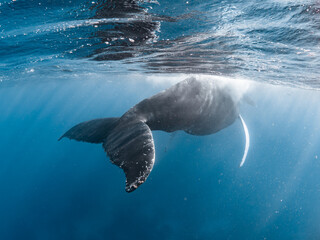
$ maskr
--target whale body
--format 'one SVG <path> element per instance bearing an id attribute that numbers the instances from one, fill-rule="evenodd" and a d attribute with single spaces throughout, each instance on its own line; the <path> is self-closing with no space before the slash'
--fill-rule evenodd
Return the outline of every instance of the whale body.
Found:
<path id="1" fill-rule="evenodd" d="M 66 132 L 59 140 L 65 137 L 79 141 L 94 143 L 102 143 L 103 147 L 110 159 L 112 163 L 122 168 L 126 176 L 126 191 L 131 192 L 138 188 L 148 177 L 153 167 L 155 159 L 155 150 L 154 143 L 151 131 L 158 130 L 169 132 L 181 130 L 193 135 L 208 135 L 219 131 L 231 125 L 239 116 L 238 101 L 234 99 L 229 89 L 215 81 L 209 80 L 199 80 L 195 78 L 188 78 L 157 94 L 149 98 L 143 100 L 130 109 L 119 118 L 108 118 L 96 119 L 80 123 Z M 244 165 L 245 155 L 240 165 Z M 248 149 L 246 146 L 245 156 Z M 240 117 L 243 124 L 244 120 Z"/>

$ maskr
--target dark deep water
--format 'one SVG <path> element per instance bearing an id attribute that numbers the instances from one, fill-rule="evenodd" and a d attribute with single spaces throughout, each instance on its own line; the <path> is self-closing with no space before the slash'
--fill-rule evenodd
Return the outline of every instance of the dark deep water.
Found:
<path id="1" fill-rule="evenodd" d="M 151 1 L 137 2 L 132 0 L 106 1 L 6 1 L 0 0 L 0 235 L 0 240 L 33 239 L 209 239 L 320 239 L 320 128 L 319 94 L 320 54 L 320 1 L 290 1 L 270 0 L 261 2 L 249 1 Z M 173 133 L 153 132 L 156 150 L 155 166 L 147 181 L 131 194 L 124 192 L 125 180 L 122 170 L 111 164 L 100 145 L 65 140 L 58 142 L 58 138 L 73 125 L 89 119 L 120 116 L 136 103 L 190 76 L 214 79 L 236 85 L 239 91 L 249 97 L 250 101 L 241 103 L 240 111 L 248 126 L 251 137 L 251 144 L 245 166 L 239 168 L 245 142 L 240 120 L 214 135 L 199 137 L 180 132 Z"/>

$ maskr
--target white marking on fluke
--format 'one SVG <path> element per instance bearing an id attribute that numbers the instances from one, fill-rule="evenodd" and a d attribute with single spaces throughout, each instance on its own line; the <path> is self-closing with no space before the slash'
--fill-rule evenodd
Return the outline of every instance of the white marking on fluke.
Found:
<path id="1" fill-rule="evenodd" d="M 245 134 L 246 141 L 244 153 L 242 160 L 240 164 L 240 167 L 242 167 L 245 162 L 247 155 L 250 145 L 250 138 L 249 134 L 248 129 L 242 117 L 241 116 L 240 114 L 239 117 L 241 121 Z"/>

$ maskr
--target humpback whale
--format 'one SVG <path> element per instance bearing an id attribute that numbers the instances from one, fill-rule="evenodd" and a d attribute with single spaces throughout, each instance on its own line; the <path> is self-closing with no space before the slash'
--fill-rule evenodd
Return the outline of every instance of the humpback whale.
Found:
<path id="1" fill-rule="evenodd" d="M 173 132 L 178 130 L 182 130 L 189 134 L 196 135 L 207 135 L 215 133 L 229 126 L 239 117 L 244 129 L 246 137 L 246 144 L 245 151 L 240 166 L 241 167 L 245 161 L 249 146 L 249 134 L 243 118 L 239 115 L 238 100 L 234 98 L 229 88 L 212 80 L 202 80 L 194 78 L 188 78 L 157 94 L 149 98 L 143 100 L 131 108 L 119 118 L 108 118 L 96 119 L 80 123 L 69 130 L 58 139 L 60 140 L 65 137 L 71 139 L 92 143 L 101 143 L 112 163 L 120 167 L 124 172 L 126 176 L 126 184 L 125 191 L 131 192 L 138 188 L 147 178 L 152 170 L 155 159 L 155 150 L 153 138 L 151 131 L 159 130 L 167 132 Z"/>

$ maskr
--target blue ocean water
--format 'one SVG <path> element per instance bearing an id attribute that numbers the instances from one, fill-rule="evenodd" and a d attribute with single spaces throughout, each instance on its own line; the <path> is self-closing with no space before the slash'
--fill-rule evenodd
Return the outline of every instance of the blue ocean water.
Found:
<path id="1" fill-rule="evenodd" d="M 319 109 L 320 95 L 320 1 L 291 1 L 283 0 L 251 1 L 165 0 L 137 1 L 133 0 L 85 1 L 0 0 L 0 199 L 0 239 L 10 240 L 27 239 L 273 239 L 320 239 L 320 199 L 320 113 Z M 239 121 L 215 134 L 207 136 L 192 136 L 183 132 L 169 133 L 153 131 L 156 153 L 156 161 L 153 170 L 145 183 L 132 193 L 125 193 L 125 178 L 121 169 L 111 164 L 100 145 L 57 139 L 67 130 L 79 122 L 102 117 L 118 117 L 138 102 L 190 76 L 221 81 L 233 85 L 249 98 L 241 103 L 240 111 L 250 131 L 251 144 L 245 165 L 239 169 L 245 143 L 243 130 Z"/>

